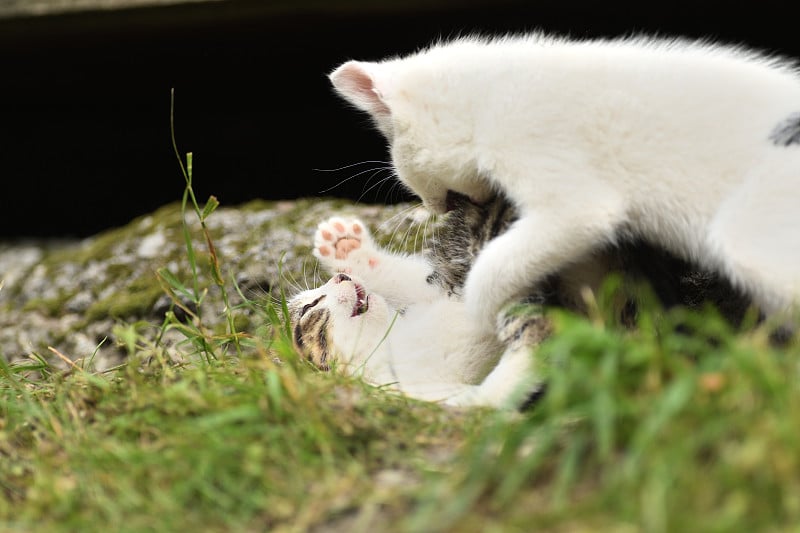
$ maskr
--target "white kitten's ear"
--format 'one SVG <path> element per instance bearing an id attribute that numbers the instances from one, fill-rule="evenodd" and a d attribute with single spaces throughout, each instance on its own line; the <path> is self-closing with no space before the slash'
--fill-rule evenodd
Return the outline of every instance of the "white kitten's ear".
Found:
<path id="1" fill-rule="evenodd" d="M 353 61 L 348 61 L 333 71 L 329 77 L 335 88 L 343 97 L 358 108 L 370 113 L 379 124 L 390 117 L 391 111 L 383 99 L 376 77 L 377 65 L 372 63 Z"/>

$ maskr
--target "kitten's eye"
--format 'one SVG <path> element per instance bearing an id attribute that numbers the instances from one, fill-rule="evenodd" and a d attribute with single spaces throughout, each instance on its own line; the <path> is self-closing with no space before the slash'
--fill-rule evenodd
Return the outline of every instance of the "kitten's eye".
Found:
<path id="1" fill-rule="evenodd" d="M 325 298 L 325 295 L 319 297 L 312 302 L 303 306 L 303 307 L 299 315 L 301 319 L 310 309 L 314 307 Z"/>

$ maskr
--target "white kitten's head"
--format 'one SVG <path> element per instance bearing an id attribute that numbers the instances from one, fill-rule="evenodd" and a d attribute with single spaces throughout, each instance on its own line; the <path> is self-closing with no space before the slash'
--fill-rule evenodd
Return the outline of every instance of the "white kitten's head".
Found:
<path id="1" fill-rule="evenodd" d="M 380 295 L 368 292 L 364 284 L 345 274 L 338 274 L 321 287 L 299 293 L 287 303 L 293 341 L 296 348 L 316 366 L 324 370 L 337 366 L 346 373 L 354 373 L 379 346 L 390 326 L 394 312 Z"/>
<path id="2" fill-rule="evenodd" d="M 467 196 L 477 202 L 483 202 L 491 196 L 492 191 L 481 174 L 474 150 L 474 115 L 471 111 L 472 103 L 457 86 L 460 82 L 451 77 L 442 63 L 447 61 L 441 54 L 430 55 L 423 53 L 409 58 L 385 61 L 379 63 L 352 61 L 346 62 L 330 74 L 330 79 L 338 93 L 357 108 L 369 113 L 377 127 L 389 141 L 394 168 L 400 180 L 423 200 L 426 207 L 437 214 L 447 211 L 447 192 L 451 190 Z"/>

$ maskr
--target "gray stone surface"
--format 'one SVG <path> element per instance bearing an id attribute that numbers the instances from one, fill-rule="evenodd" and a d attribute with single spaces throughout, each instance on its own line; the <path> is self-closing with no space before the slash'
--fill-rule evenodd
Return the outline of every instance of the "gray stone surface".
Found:
<path id="1" fill-rule="evenodd" d="M 192 285 L 179 208 L 173 204 L 133 221 L 129 225 L 76 242 L 29 242 L 0 245 L 0 356 L 12 361 L 38 355 L 63 366 L 48 347 L 52 347 L 73 360 L 92 358 L 95 369 L 101 370 L 115 366 L 125 359 L 127 351 L 121 333 L 132 328 L 140 334 L 145 343 L 154 341 L 171 301 L 157 280 L 156 271 L 165 266 L 188 287 Z M 417 212 L 407 206 L 381 207 L 331 200 L 302 200 L 294 202 L 253 202 L 237 208 L 219 208 L 207 221 L 217 253 L 232 307 L 242 302 L 230 279 L 234 279 L 247 299 L 263 303 L 280 295 L 281 287 L 288 293 L 316 284 L 321 276 L 311 255 L 311 238 L 318 222 L 336 213 L 358 216 L 376 230 L 379 241 L 407 249 L 415 240 Z M 205 327 L 223 328 L 224 316 L 220 289 L 210 280 L 207 247 L 194 212 L 187 215 L 198 264 L 198 286 L 209 290 L 200 309 Z M 175 357 L 181 357 L 189 347 L 181 343 L 185 338 L 173 329 L 163 342 Z M 254 333 L 261 325 L 252 321 L 261 319 L 250 310 L 244 309 L 236 313 L 247 330 Z"/>

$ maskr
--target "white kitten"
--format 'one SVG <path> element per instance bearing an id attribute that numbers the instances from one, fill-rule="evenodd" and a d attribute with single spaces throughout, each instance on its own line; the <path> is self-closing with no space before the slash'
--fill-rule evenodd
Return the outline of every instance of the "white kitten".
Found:
<path id="1" fill-rule="evenodd" d="M 335 217 L 320 224 L 315 235 L 314 253 L 328 271 L 341 272 L 321 287 L 297 294 L 288 304 L 294 343 L 315 365 L 362 377 L 374 385 L 392 387 L 412 397 L 455 405 L 516 407 L 535 389 L 537 382 L 531 369 L 532 357 L 529 346 L 509 346 L 502 358 L 507 362 L 500 370 L 493 370 L 505 348 L 493 333 L 488 334 L 473 326 L 461 301 L 449 298 L 444 291 L 425 281 L 432 268 L 422 257 L 393 254 L 377 248 L 362 222 Z"/>
<path id="2" fill-rule="evenodd" d="M 800 299 L 800 75 L 792 64 L 744 50 L 705 43 L 640 39 L 601 41 L 574 41 L 535 36 L 489 40 L 465 39 L 438 45 L 409 57 L 372 63 L 350 61 L 329 76 L 339 93 L 360 109 L 367 110 L 389 141 L 397 176 L 435 212 L 445 212 L 448 189 L 482 200 L 499 189 L 515 203 L 522 216 L 509 231 L 491 242 L 481 253 L 468 276 L 464 292 L 467 308 L 479 324 L 491 329 L 497 309 L 537 281 L 603 245 L 632 234 L 725 275 L 752 295 L 768 311 L 783 310 Z"/>

